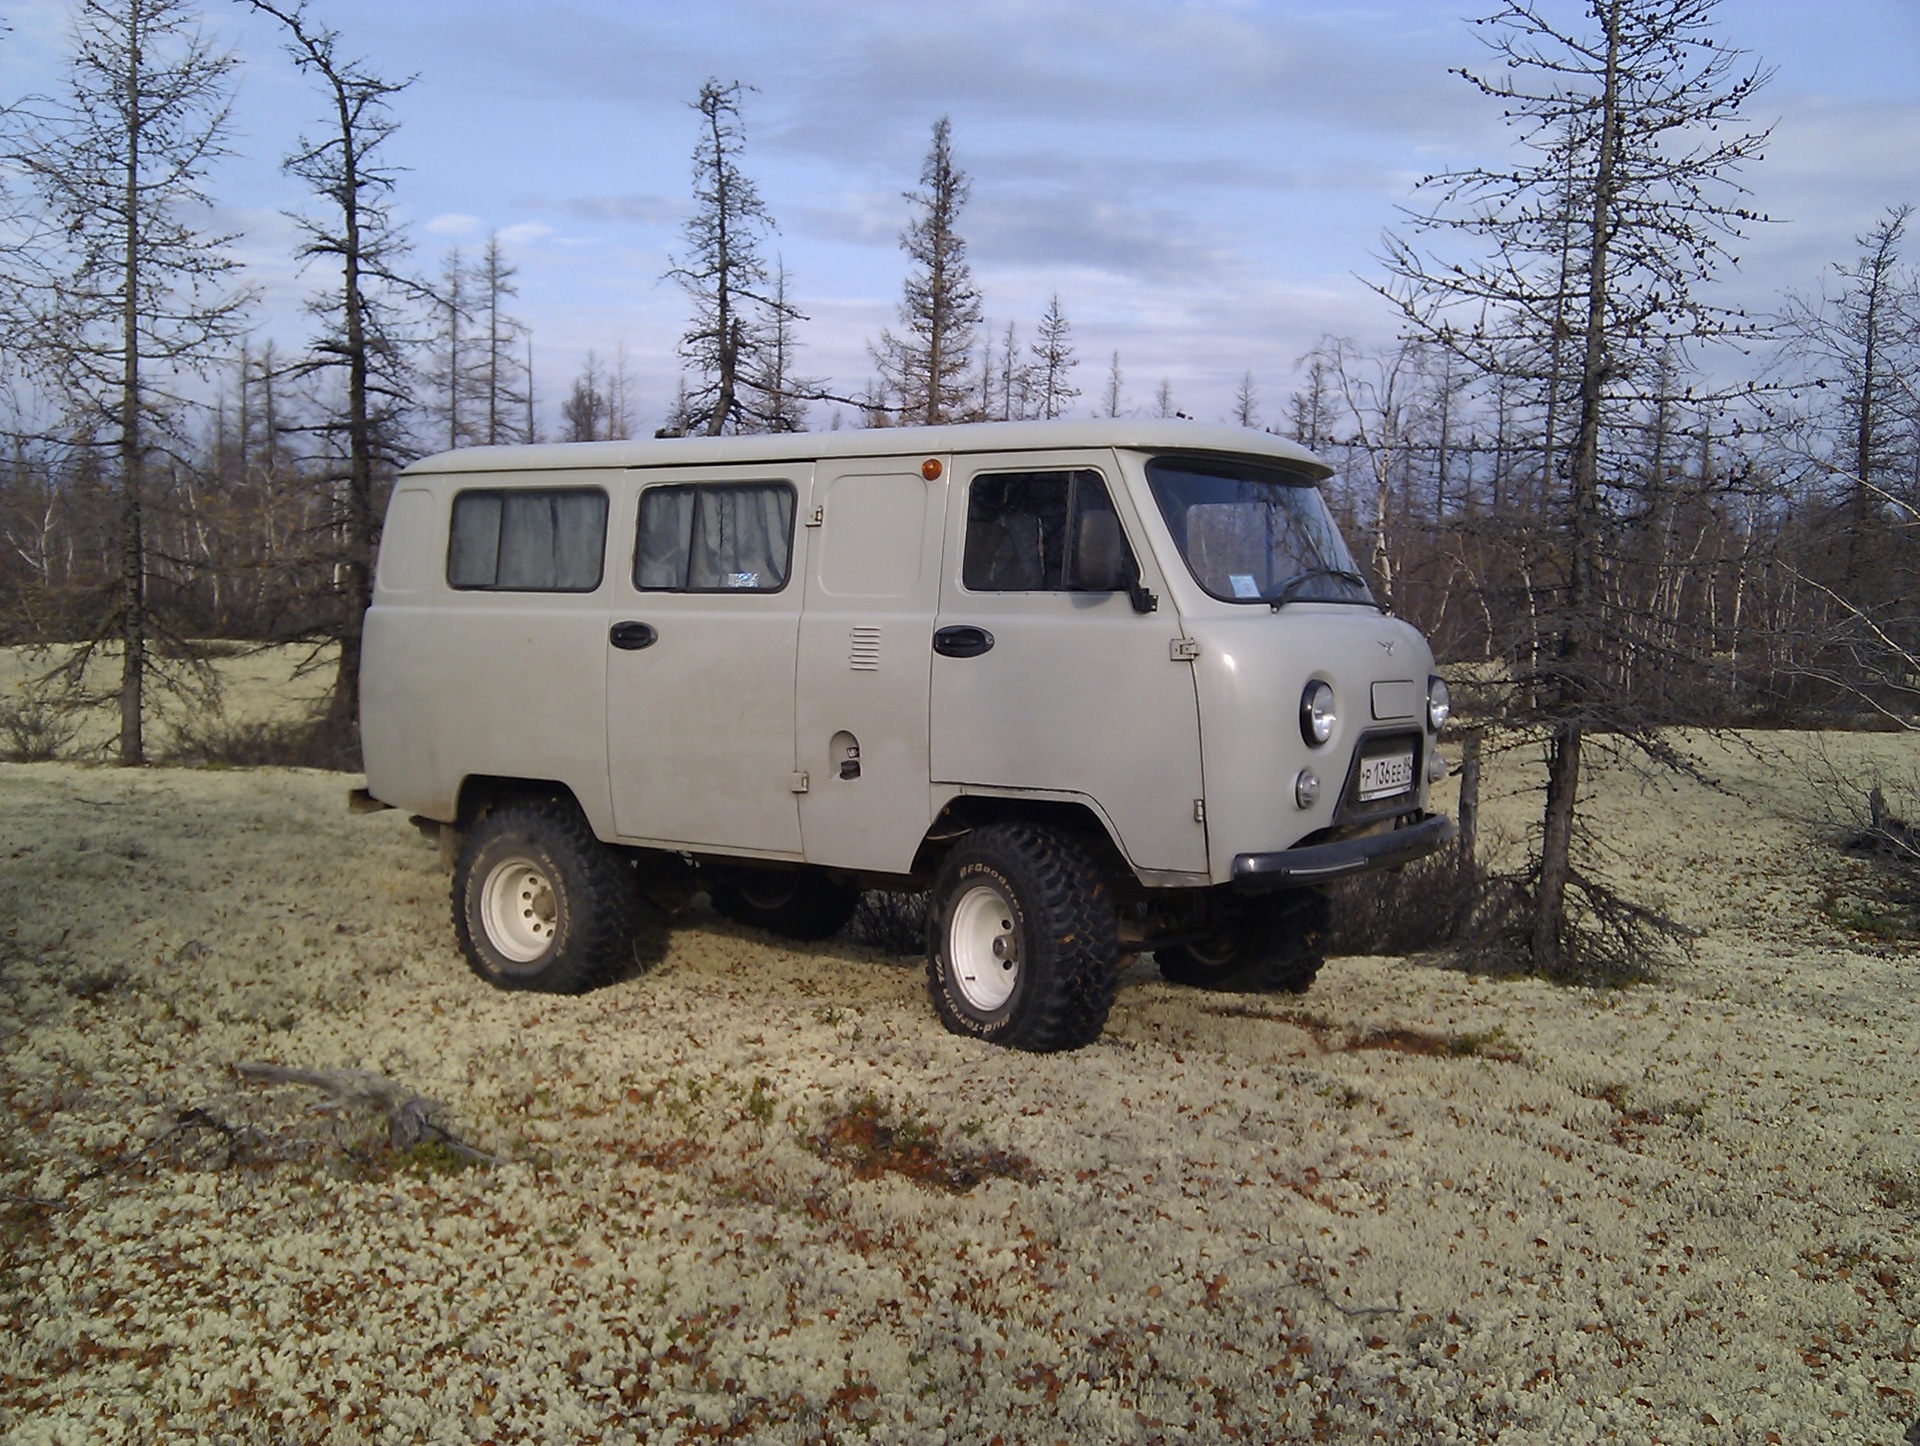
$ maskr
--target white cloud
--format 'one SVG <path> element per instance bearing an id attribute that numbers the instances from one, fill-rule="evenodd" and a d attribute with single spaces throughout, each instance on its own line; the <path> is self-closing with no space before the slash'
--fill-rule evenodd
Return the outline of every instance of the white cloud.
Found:
<path id="1" fill-rule="evenodd" d="M 521 222 L 502 228 L 496 234 L 502 245 L 517 246 L 530 246 L 555 235 L 554 228 L 542 222 Z"/>
<path id="2" fill-rule="evenodd" d="M 463 237 L 474 235 L 479 231 L 482 223 L 478 217 L 457 213 L 448 213 L 436 216 L 425 223 L 423 229 L 430 234 L 440 236 Z"/>

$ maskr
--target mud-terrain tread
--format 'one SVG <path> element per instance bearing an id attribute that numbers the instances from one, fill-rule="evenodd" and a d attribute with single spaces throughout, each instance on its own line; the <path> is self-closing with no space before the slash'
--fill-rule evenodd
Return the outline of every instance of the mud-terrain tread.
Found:
<path id="1" fill-rule="evenodd" d="M 1071 1051 L 1094 1041 L 1102 1033 L 1117 992 L 1119 950 L 1112 890 L 1086 850 L 1067 835 L 1029 823 L 1005 823 L 976 830 L 953 849 L 942 864 L 929 911 L 928 985 L 938 1015 L 950 1030 L 1029 1052 Z M 1000 867 L 1024 894 L 1031 936 L 1023 940 L 1021 1008 L 1002 1030 L 985 1029 L 949 1004 L 942 989 L 942 935 L 957 873 L 972 858 Z"/>
<path id="2" fill-rule="evenodd" d="M 802 870 L 797 873 L 793 895 L 773 909 L 752 902 L 734 881 L 717 882 L 707 889 L 715 911 L 737 923 L 761 929 L 787 939 L 802 942 L 815 942 L 833 937 L 848 923 L 859 903 L 861 892 L 857 885 L 832 878 L 817 872 Z"/>
<path id="3" fill-rule="evenodd" d="M 597 838 L 572 800 L 550 796 L 521 799 L 492 808 L 466 835 L 455 867 L 451 889 L 455 931 L 464 957 L 477 976 L 502 989 L 576 995 L 632 969 L 643 907 L 631 864 Z M 568 935 L 548 963 L 537 970 L 515 971 L 492 968 L 474 941 L 468 893 L 484 880 L 474 861 L 495 841 L 518 834 L 547 856 L 572 888 L 568 900 Z"/>
<path id="4" fill-rule="evenodd" d="M 1155 960 L 1162 977 L 1175 984 L 1223 992 L 1304 994 L 1309 990 L 1326 958 L 1322 944 L 1330 924 L 1331 904 L 1323 889 L 1285 891 L 1243 903 L 1243 947 L 1236 958 L 1215 963 L 1179 946 L 1156 951 Z"/>

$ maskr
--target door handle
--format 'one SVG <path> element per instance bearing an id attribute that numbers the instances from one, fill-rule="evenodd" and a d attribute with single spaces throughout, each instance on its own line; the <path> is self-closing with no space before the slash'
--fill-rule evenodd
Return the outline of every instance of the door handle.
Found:
<path id="1" fill-rule="evenodd" d="M 957 625 L 939 628 L 933 636 L 933 651 L 943 656 L 958 658 L 978 657 L 993 648 L 995 639 L 985 628 L 971 625 Z"/>
<path id="2" fill-rule="evenodd" d="M 609 636 L 610 643 L 616 648 L 629 651 L 643 649 L 654 644 L 658 638 L 657 630 L 648 623 L 636 621 L 622 621 L 611 625 Z"/>

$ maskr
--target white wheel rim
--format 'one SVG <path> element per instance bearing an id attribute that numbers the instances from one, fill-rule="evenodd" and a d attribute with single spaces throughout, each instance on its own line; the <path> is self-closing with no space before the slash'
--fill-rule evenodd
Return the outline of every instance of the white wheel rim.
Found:
<path id="1" fill-rule="evenodd" d="M 535 961 L 549 949 L 555 934 L 557 906 L 553 888 L 544 871 L 525 861 L 517 860 L 498 864 L 487 877 L 482 889 L 481 913 L 490 943 L 513 963 L 526 964 Z"/>
<path id="2" fill-rule="evenodd" d="M 953 907 L 948 928 L 949 954 L 955 985 L 969 1007 L 987 1014 L 1003 1006 L 1016 988 L 1020 967 L 1020 942 L 1012 906 L 997 888 L 978 884 L 966 892 Z"/>

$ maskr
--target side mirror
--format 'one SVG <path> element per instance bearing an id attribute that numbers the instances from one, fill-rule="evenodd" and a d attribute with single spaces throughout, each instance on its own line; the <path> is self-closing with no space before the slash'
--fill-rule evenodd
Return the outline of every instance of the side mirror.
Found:
<path id="1" fill-rule="evenodd" d="M 1128 549 L 1118 517 L 1111 512 L 1087 511 L 1079 515 L 1075 538 L 1074 589 L 1089 591 L 1126 591 L 1134 611 L 1144 614 L 1157 610 L 1157 597 L 1142 585 L 1137 565 Z"/>
<path id="2" fill-rule="evenodd" d="M 1075 542 L 1074 586 L 1079 590 L 1096 591 L 1116 591 L 1125 586 L 1127 551 L 1119 520 L 1112 512 L 1087 511 L 1080 514 Z"/>

